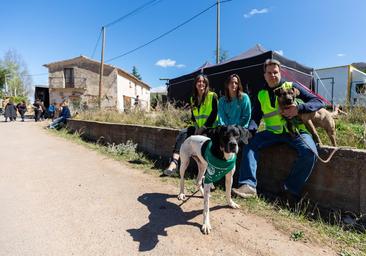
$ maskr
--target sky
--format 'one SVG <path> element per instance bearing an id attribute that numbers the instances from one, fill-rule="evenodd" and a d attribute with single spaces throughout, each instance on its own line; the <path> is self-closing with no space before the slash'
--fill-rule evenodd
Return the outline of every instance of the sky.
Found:
<path id="1" fill-rule="evenodd" d="M 106 33 L 105 59 L 107 63 L 118 67 L 128 72 L 135 66 L 145 82 L 156 90 L 164 86 L 165 82 L 159 78 L 174 78 L 192 72 L 207 61 L 215 64 L 216 34 L 216 0 L 138 0 L 61 0 L 16 0 L 8 1 L 2 0 L 1 5 L 0 38 L 0 60 L 9 49 L 14 49 L 23 59 L 27 65 L 35 85 L 48 85 L 48 71 L 43 65 L 49 63 L 68 59 L 83 55 L 100 61 L 101 51 L 101 40 L 98 41 L 102 26 L 107 26 Z M 220 48 L 227 51 L 229 59 L 258 44 L 268 50 L 274 50 L 288 58 L 310 67 L 319 68 L 346 65 L 355 62 L 366 62 L 366 33 L 365 20 L 366 0 L 308 0 L 304 1 L 290 0 L 222 0 L 220 7 Z M 202 14 L 163 37 L 142 48 L 120 58 L 116 58 L 162 35 L 207 9 Z M 108 25 L 149 2 L 151 3 L 112 25 Z"/>

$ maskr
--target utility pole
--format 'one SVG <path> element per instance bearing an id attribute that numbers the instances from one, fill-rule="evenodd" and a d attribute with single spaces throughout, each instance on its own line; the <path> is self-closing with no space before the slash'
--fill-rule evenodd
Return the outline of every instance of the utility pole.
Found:
<path id="1" fill-rule="evenodd" d="M 103 79 L 104 60 L 104 56 L 105 40 L 105 28 L 103 25 L 102 30 L 102 41 L 101 58 L 100 71 L 99 88 L 99 95 L 98 93 L 99 101 L 99 108 L 101 108 L 102 99 L 102 95 Z"/>
<path id="2" fill-rule="evenodd" d="M 220 0 L 217 0 L 217 28 L 216 45 L 216 64 L 219 64 L 220 60 L 219 58 L 220 54 L 219 50 L 220 48 Z"/>

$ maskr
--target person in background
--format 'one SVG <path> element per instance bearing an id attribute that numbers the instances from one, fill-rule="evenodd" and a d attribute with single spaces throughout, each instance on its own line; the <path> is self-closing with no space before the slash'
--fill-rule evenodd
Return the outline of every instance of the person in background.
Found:
<path id="1" fill-rule="evenodd" d="M 52 121 L 54 121 L 56 108 L 55 105 L 55 103 L 51 103 L 48 108 L 48 117 L 51 118 Z"/>
<path id="2" fill-rule="evenodd" d="M 40 101 L 40 112 L 41 110 L 40 118 L 43 122 L 47 116 L 46 117 L 47 112 L 46 114 L 46 108 L 44 104 L 44 101 Z"/>
<path id="3" fill-rule="evenodd" d="M 27 110 L 27 108 L 25 100 L 22 100 L 22 102 L 18 103 L 16 107 L 21 117 L 21 121 L 24 122 L 24 117 Z"/>
<path id="4" fill-rule="evenodd" d="M 59 117 L 54 120 L 51 124 L 49 124 L 48 128 L 53 129 L 57 128 L 61 125 L 66 124 L 67 120 L 67 119 L 71 117 L 71 114 L 69 109 L 67 100 L 66 100 L 61 103 L 61 112 Z"/>
<path id="5" fill-rule="evenodd" d="M 219 125 L 239 125 L 243 127 L 243 128 L 247 128 L 251 117 L 251 103 L 248 94 L 244 93 L 240 78 L 237 74 L 231 74 L 227 79 L 225 83 L 225 95 L 220 98 L 219 101 L 218 113 L 219 117 Z"/>
<path id="6" fill-rule="evenodd" d="M 141 103 L 139 97 L 139 95 L 137 95 L 134 102 L 134 108 L 135 110 L 139 110 L 141 107 Z"/>
<path id="7" fill-rule="evenodd" d="M 179 150 L 185 139 L 192 135 L 197 135 L 201 134 L 207 128 L 216 127 L 218 120 L 218 115 L 217 117 L 218 110 L 217 101 L 217 97 L 216 93 L 209 91 L 209 81 L 206 75 L 200 74 L 195 79 L 193 87 L 193 95 L 190 99 L 191 114 L 191 118 L 194 125 L 184 129 L 180 131 L 176 139 L 176 142 L 174 147 L 173 154 L 171 161 L 167 169 L 164 170 L 164 174 L 168 176 L 174 175 L 177 171 L 178 164 L 179 158 Z"/>
<path id="8" fill-rule="evenodd" d="M 10 99 L 9 100 L 5 107 L 5 112 L 4 114 L 5 118 L 5 122 L 7 122 L 8 117 L 10 121 L 16 121 L 17 111 L 17 110 L 14 104 L 13 105 L 13 101 L 14 100 Z"/>
<path id="9" fill-rule="evenodd" d="M 40 100 L 38 99 L 36 99 L 32 106 L 34 111 L 34 116 L 35 122 L 38 122 L 40 120 L 41 112 Z"/>
<path id="10" fill-rule="evenodd" d="M 291 119 L 299 113 L 303 113 L 312 112 L 324 107 L 324 103 L 316 96 L 305 90 L 302 86 L 292 82 L 288 82 L 281 79 L 281 66 L 280 62 L 274 59 L 267 59 L 264 64 L 264 76 L 266 83 L 265 88 L 260 90 L 256 98 L 253 103 L 252 119 L 248 128 L 254 136 L 244 148 L 239 171 L 239 188 L 232 191 L 239 196 L 246 198 L 256 196 L 257 192 L 256 188 L 257 184 L 256 174 L 257 170 L 257 162 L 259 158 L 259 150 L 277 143 L 286 143 L 297 151 L 297 158 L 293 164 L 288 176 L 281 185 L 280 189 L 280 196 L 290 203 L 295 203 L 300 200 L 302 189 L 313 169 L 316 159 L 317 148 L 311 136 L 303 124 L 299 125 L 299 133 L 296 137 L 292 137 L 288 132 L 285 118 Z M 281 87 L 298 89 L 300 93 L 298 97 L 304 102 L 297 105 L 292 105 L 280 112 L 276 96 L 274 90 Z M 262 117 L 265 125 L 265 130 L 255 133 Z"/>
<path id="11" fill-rule="evenodd" d="M 4 105 L 3 107 L 4 102 L 2 98 L 0 98 L 0 114 L 2 114 L 4 110 Z"/>

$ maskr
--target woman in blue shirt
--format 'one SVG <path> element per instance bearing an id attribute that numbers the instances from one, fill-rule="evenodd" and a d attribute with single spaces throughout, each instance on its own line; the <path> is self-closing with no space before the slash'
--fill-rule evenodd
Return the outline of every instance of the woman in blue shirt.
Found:
<path id="1" fill-rule="evenodd" d="M 219 100 L 218 115 L 219 113 L 219 125 L 239 125 L 247 129 L 251 116 L 251 106 L 250 99 L 248 94 L 244 93 L 240 78 L 237 74 L 233 74 L 228 77 L 225 83 L 225 96 L 222 96 Z"/>

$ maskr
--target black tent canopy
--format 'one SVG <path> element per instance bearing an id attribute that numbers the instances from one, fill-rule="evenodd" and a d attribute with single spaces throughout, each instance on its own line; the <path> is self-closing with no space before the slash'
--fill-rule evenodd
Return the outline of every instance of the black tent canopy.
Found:
<path id="1" fill-rule="evenodd" d="M 256 46 L 241 54 L 220 64 L 212 65 L 207 62 L 195 71 L 191 73 L 169 80 L 168 89 L 168 97 L 170 101 L 174 101 L 178 103 L 185 103 L 189 102 L 189 98 L 192 94 L 192 91 L 194 80 L 197 75 L 202 73 L 208 76 L 210 84 L 211 90 L 215 91 L 219 96 L 224 94 L 224 83 L 228 76 L 234 73 L 238 74 L 240 76 L 244 89 L 251 97 L 255 96 L 260 89 L 264 87 L 265 81 L 263 75 L 263 64 L 265 60 L 271 58 L 279 60 L 282 65 L 281 75 L 286 80 L 297 82 L 305 86 L 310 89 L 312 89 L 312 76 L 311 74 L 313 69 L 300 64 L 295 61 L 286 58 L 274 51 L 266 51 L 259 45 Z"/>

